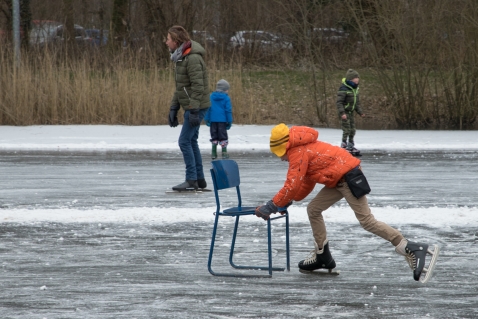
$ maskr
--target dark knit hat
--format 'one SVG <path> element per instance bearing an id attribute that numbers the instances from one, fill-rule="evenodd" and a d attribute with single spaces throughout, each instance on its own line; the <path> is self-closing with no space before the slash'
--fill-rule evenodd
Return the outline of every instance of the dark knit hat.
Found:
<path id="1" fill-rule="evenodd" d="M 352 69 L 349 69 L 346 73 L 345 79 L 348 80 L 352 80 L 356 78 L 359 78 L 359 73 L 356 71 Z"/>
<path id="2" fill-rule="evenodd" d="M 218 81 L 216 85 L 216 91 L 226 92 L 227 91 L 230 89 L 230 85 L 229 84 L 226 80 L 222 79 Z"/>

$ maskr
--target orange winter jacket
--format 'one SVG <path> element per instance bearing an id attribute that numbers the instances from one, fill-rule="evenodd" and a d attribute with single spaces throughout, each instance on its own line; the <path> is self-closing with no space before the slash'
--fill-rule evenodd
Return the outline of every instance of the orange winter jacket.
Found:
<path id="1" fill-rule="evenodd" d="M 360 160 L 352 156 L 349 152 L 342 148 L 318 140 L 318 131 L 309 127 L 301 126 L 292 126 L 289 132 L 289 141 L 286 146 L 289 163 L 287 178 L 282 189 L 274 196 L 273 201 L 275 205 L 280 207 L 288 204 L 291 200 L 299 201 L 305 198 L 314 188 L 317 183 L 322 184 L 329 188 L 334 188 L 342 177 L 348 172 L 360 164 Z"/>

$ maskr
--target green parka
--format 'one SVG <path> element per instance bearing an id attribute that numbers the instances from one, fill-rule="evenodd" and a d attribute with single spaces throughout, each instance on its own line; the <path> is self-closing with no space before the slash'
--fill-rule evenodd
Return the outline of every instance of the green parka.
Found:
<path id="1" fill-rule="evenodd" d="M 205 54 L 205 49 L 198 43 L 194 41 L 191 41 L 191 49 L 184 54 L 175 64 L 175 75 L 176 89 L 171 102 L 171 106 L 181 106 L 184 110 L 197 109 L 204 109 L 210 107 L 209 89 L 207 71 L 203 57 Z"/>
<path id="2" fill-rule="evenodd" d="M 359 115 L 363 114 L 360 104 L 359 97 L 359 89 L 357 86 L 356 90 L 346 83 L 346 79 L 344 77 L 342 80 L 342 84 L 338 91 L 337 98 L 337 108 L 339 115 L 346 113 L 351 113 L 355 110 Z"/>

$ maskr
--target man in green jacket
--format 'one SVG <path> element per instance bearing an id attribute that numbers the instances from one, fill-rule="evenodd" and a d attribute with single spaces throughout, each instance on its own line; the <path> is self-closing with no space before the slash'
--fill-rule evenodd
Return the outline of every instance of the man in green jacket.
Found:
<path id="1" fill-rule="evenodd" d="M 187 31 L 181 26 L 173 26 L 168 30 L 168 34 L 166 42 L 171 54 L 171 59 L 175 65 L 175 76 L 176 88 L 171 103 L 168 122 L 171 127 L 176 127 L 178 124 L 177 113 L 182 106 L 184 113 L 184 121 L 178 141 L 184 160 L 186 167 L 186 176 L 185 181 L 173 187 L 173 189 L 178 191 L 195 190 L 199 188 L 206 188 L 207 184 L 204 175 L 201 155 L 198 143 L 199 127 L 210 105 L 208 80 L 206 67 L 203 58 L 205 51 L 203 47 L 198 43 L 191 40 Z"/>
<path id="2" fill-rule="evenodd" d="M 342 79 L 342 83 L 338 91 L 336 104 L 343 132 L 341 147 L 346 149 L 354 155 L 354 153 L 358 152 L 355 148 L 354 137 L 356 132 L 354 116 L 354 111 L 358 113 L 361 117 L 365 116 L 360 106 L 359 95 L 359 76 L 358 72 L 350 68 L 346 73 L 346 77 Z M 348 143 L 346 142 L 348 137 Z"/>

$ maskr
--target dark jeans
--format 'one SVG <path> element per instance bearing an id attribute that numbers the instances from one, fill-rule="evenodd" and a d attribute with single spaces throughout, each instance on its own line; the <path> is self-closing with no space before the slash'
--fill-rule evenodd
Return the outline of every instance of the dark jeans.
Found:
<path id="1" fill-rule="evenodd" d="M 202 159 L 200 151 L 197 140 L 198 140 L 199 130 L 200 126 L 192 127 L 189 123 L 189 111 L 186 111 L 184 115 L 184 121 L 180 135 L 178 140 L 178 144 L 183 155 L 183 157 L 186 167 L 186 180 L 193 180 L 204 179 L 204 175 L 203 168 Z M 202 121 L 208 109 L 200 109 L 199 112 L 199 117 L 201 121 Z"/>

